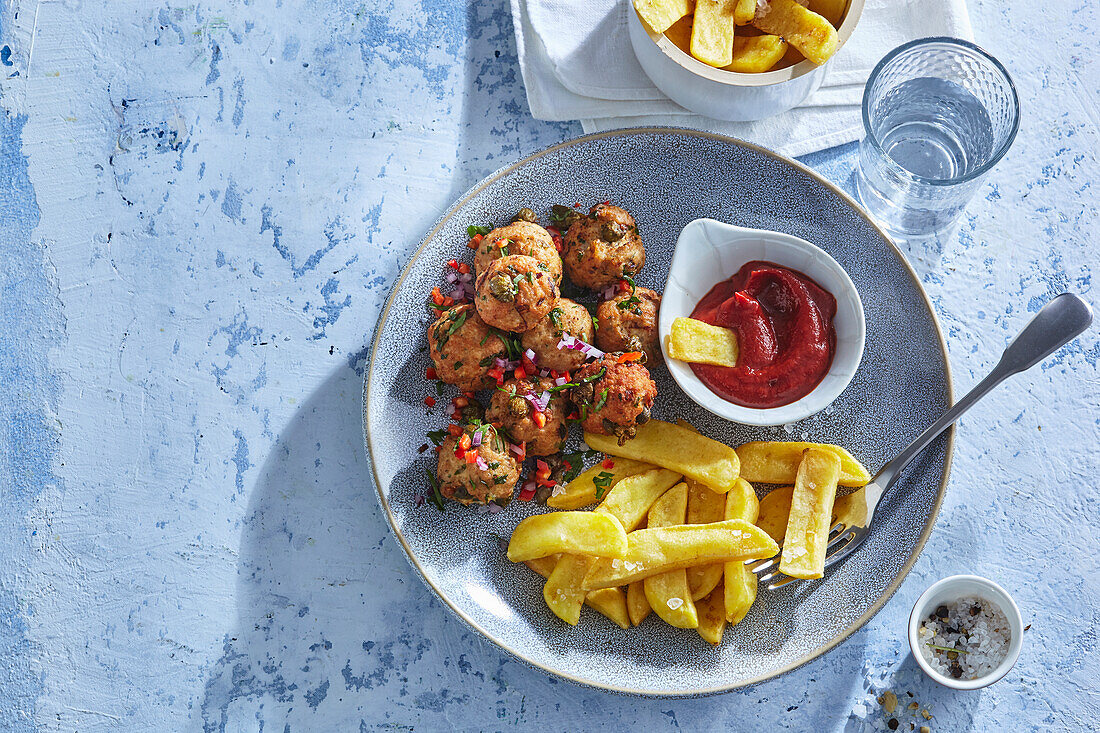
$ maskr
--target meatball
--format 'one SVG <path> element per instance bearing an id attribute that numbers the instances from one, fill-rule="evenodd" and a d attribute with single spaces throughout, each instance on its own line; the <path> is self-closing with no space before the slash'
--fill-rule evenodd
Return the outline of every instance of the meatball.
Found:
<path id="1" fill-rule="evenodd" d="M 494 391 L 486 416 L 487 421 L 501 425 L 501 430 L 515 443 L 525 442 L 527 455 L 542 456 L 558 453 L 566 443 L 567 429 L 565 418 L 568 409 L 560 393 L 549 393 L 554 384 L 552 380 L 535 376 L 522 379 L 514 379 L 505 383 L 502 389 Z M 525 395 L 529 395 L 537 399 L 545 395 L 549 398 L 544 409 L 539 411 Z"/>
<path id="2" fill-rule="evenodd" d="M 559 288 L 545 264 L 534 258 L 522 255 L 509 255 L 493 262 L 477 277 L 475 301 L 479 315 L 488 324 L 509 332 L 522 333 L 534 326 L 549 313 L 559 298 Z"/>
<path id="3" fill-rule="evenodd" d="M 594 332 L 593 320 L 588 310 L 582 305 L 563 297 L 558 300 L 547 316 L 521 335 L 521 343 L 524 350 L 530 349 L 535 352 L 539 367 L 559 371 L 571 371 L 583 365 L 587 358 L 582 351 L 570 349 L 558 349 L 557 346 L 563 335 L 568 334 L 588 343 L 592 343 Z"/>
<path id="4" fill-rule="evenodd" d="M 491 424 L 472 424 L 466 426 L 458 437 L 448 436 L 444 441 L 438 454 L 437 474 L 442 495 L 463 504 L 496 502 L 504 505 L 511 496 L 519 477 L 519 467 L 503 439 Z M 472 461 L 468 456 L 469 452 L 474 454 Z"/>
<path id="5" fill-rule="evenodd" d="M 560 284 L 562 276 L 562 260 L 550 234 L 546 229 L 536 223 L 525 221 L 517 221 L 508 225 L 494 229 L 482 239 L 476 251 L 474 261 L 475 272 L 479 275 L 486 270 L 493 261 L 509 255 L 522 255 L 532 257 L 542 262 L 553 276 L 556 283 Z"/>
<path id="6" fill-rule="evenodd" d="M 662 359 L 658 330 L 658 316 L 661 296 L 652 290 L 640 287 L 633 288 L 601 303 L 597 310 L 598 329 L 596 333 L 596 346 L 604 351 L 644 352 L 650 360 Z"/>
<path id="7" fill-rule="evenodd" d="M 616 436 L 620 445 L 636 435 L 636 426 L 648 422 L 657 391 L 656 386 L 642 360 L 619 362 L 622 353 L 612 353 L 589 363 L 573 374 L 572 382 L 579 384 L 571 390 L 570 399 L 579 411 L 583 428 L 590 432 Z"/>
<path id="8" fill-rule="evenodd" d="M 438 378 L 465 391 L 474 391 L 493 386 L 496 380 L 487 374 L 497 356 L 507 359 L 507 348 L 502 338 L 491 330 L 480 317 L 472 304 L 463 304 L 447 310 L 428 327 L 428 338 L 431 358 L 434 364 Z"/>
<path id="9" fill-rule="evenodd" d="M 617 206 L 599 204 L 594 206 L 588 215 L 574 222 L 565 234 L 563 259 L 566 274 L 577 285 L 598 290 L 615 283 L 625 274 L 636 275 L 645 264 L 645 251 L 633 217 L 625 210 Z"/>

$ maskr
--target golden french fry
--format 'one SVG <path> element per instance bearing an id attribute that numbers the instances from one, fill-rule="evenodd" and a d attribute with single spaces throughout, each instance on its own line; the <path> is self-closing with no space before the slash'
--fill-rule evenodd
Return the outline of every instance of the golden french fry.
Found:
<path id="1" fill-rule="evenodd" d="M 731 367 L 736 366 L 739 352 L 736 332 L 698 320 L 679 316 L 673 321 L 667 343 L 668 354 L 671 358 L 691 363 L 699 363 Z"/>
<path id="2" fill-rule="evenodd" d="M 513 531 L 508 548 L 508 558 L 515 563 L 559 553 L 585 554 L 606 557 L 622 557 L 627 549 L 626 533 L 621 523 L 613 516 L 607 513 L 585 512 L 557 512 L 546 514 L 530 516 L 520 522 Z"/>
<path id="3" fill-rule="evenodd" d="M 649 464 L 622 458 L 613 460 L 614 466 L 609 469 L 604 467 L 601 462 L 581 473 L 564 487 L 564 493 L 553 495 L 547 499 L 547 505 L 555 509 L 575 510 L 599 501 L 610 487 L 623 478 L 653 468 Z M 598 487 L 593 481 L 602 474 L 611 474 L 601 481 L 610 484 L 607 488 Z"/>
<path id="4" fill-rule="evenodd" d="M 625 596 L 619 588 L 608 588 L 588 593 L 585 599 L 585 603 L 624 629 L 630 628 L 630 621 L 627 613 Z M 526 565 L 538 574 L 545 578 L 549 577 L 561 555 L 555 555 L 526 561 Z"/>
<path id="5" fill-rule="evenodd" d="M 792 499 L 791 510 L 785 537 L 779 569 L 783 573 L 792 577 L 806 579 L 822 577 L 829 531 L 841 463 L 836 453 L 825 449 L 811 448 L 806 451 L 797 473 Z"/>
<path id="6" fill-rule="evenodd" d="M 646 461 L 673 471 L 700 482 L 722 494 L 731 487 L 739 474 L 739 463 L 736 451 L 730 447 L 677 425 L 657 420 L 651 420 L 637 428 L 636 437 L 619 446 L 615 437 L 585 432 L 584 440 L 591 448 L 621 457 Z"/>
<path id="7" fill-rule="evenodd" d="M 626 597 L 628 613 L 630 622 L 635 626 L 639 625 L 651 612 L 651 607 L 644 591 L 644 579 L 630 583 L 628 586 Z"/>
<path id="8" fill-rule="evenodd" d="M 627 532 L 635 530 L 645 518 L 651 507 L 667 490 L 679 482 L 682 478 L 680 474 L 666 469 L 651 469 L 622 480 L 612 488 L 603 501 L 594 511 L 598 513 L 610 513 L 619 521 Z"/>
<path id="9" fill-rule="evenodd" d="M 809 0 L 807 7 L 810 10 L 822 16 L 828 20 L 833 27 L 839 29 L 849 0 Z"/>
<path id="10" fill-rule="evenodd" d="M 606 617 L 623 629 L 630 629 L 630 621 L 624 592 L 619 588 L 609 588 L 588 592 L 584 603 Z"/>
<path id="11" fill-rule="evenodd" d="M 724 591 L 720 585 L 697 604 L 697 609 L 699 620 L 697 631 L 703 639 L 713 645 L 721 643 L 722 638 L 727 619 L 727 614 L 724 602 Z"/>
<path id="12" fill-rule="evenodd" d="M 666 30 L 664 34 L 672 43 L 681 49 L 685 53 L 690 55 L 690 41 L 693 17 L 688 15 L 675 23 Z"/>
<path id="13" fill-rule="evenodd" d="M 653 469 L 628 477 L 618 483 L 594 511 L 598 513 L 607 513 L 615 517 L 626 531 L 631 531 L 641 524 L 654 502 L 681 478 L 679 474 L 663 469 Z M 580 586 L 595 558 L 585 555 L 564 555 L 554 568 L 543 588 L 544 599 L 555 615 L 573 626 L 578 622 L 582 605 L 586 600 L 586 591 Z"/>
<path id="14" fill-rule="evenodd" d="M 758 5 L 753 24 L 761 31 L 783 37 L 807 58 L 819 65 L 825 63 L 836 51 L 839 41 L 836 30 L 826 18 L 804 7 L 794 0 L 771 0 L 763 5 Z"/>
<path id="15" fill-rule="evenodd" d="M 755 16 L 757 0 L 736 0 L 736 4 L 734 12 L 736 25 L 746 25 L 751 23 Z"/>
<path id="16" fill-rule="evenodd" d="M 759 516 L 755 524 L 762 529 L 778 543 L 782 543 L 785 536 L 791 505 L 791 501 L 794 489 L 793 485 L 772 489 L 759 503 Z"/>
<path id="17" fill-rule="evenodd" d="M 687 524 L 705 524 L 725 520 L 726 495 L 716 493 L 700 483 L 688 480 Z M 711 564 L 687 568 L 687 578 L 692 600 L 698 600 L 708 595 L 721 580 L 724 570 L 723 564 Z"/>
<path id="18" fill-rule="evenodd" d="M 733 53 L 731 62 L 723 68 L 730 71 L 742 73 L 761 73 L 771 70 L 784 56 L 788 47 L 788 43 L 777 35 L 762 35 L 760 36 L 740 36 L 734 39 Z"/>
<path id="19" fill-rule="evenodd" d="M 676 569 L 645 578 L 643 582 L 644 593 L 654 613 L 671 625 L 678 628 L 698 628 L 698 616 L 688 588 L 685 569 Z M 680 482 L 656 501 L 650 510 L 648 518 L 648 526 L 652 528 L 682 525 L 686 517 L 687 503 L 687 485 Z"/>
<path id="20" fill-rule="evenodd" d="M 857 526 L 862 527 L 867 526 L 868 509 L 865 488 L 861 488 L 852 493 L 837 497 L 833 506 L 833 523 L 841 521 L 850 526 Z"/>
<path id="21" fill-rule="evenodd" d="M 757 589 L 757 577 L 741 562 L 726 562 L 724 566 L 724 598 L 723 607 L 726 620 L 731 624 L 737 624 L 743 619 L 755 601 Z M 757 522 L 760 511 L 760 503 L 752 486 L 742 478 L 726 496 L 725 511 L 725 518 L 731 520 L 738 519 L 751 523 Z"/>
<path id="22" fill-rule="evenodd" d="M 691 39 L 691 54 L 698 60 L 711 66 L 721 68 L 732 62 L 734 41 L 736 0 L 696 0 Z"/>
<path id="23" fill-rule="evenodd" d="M 584 555 L 563 555 L 547 578 L 543 591 L 544 600 L 553 613 L 567 623 L 574 625 L 578 624 L 581 608 L 588 593 L 580 587 L 592 561 L 591 557 Z"/>
<path id="24" fill-rule="evenodd" d="M 704 525 L 686 525 L 641 529 L 628 534 L 627 552 L 619 559 L 603 557 L 596 560 L 584 580 L 584 588 L 591 589 L 620 586 L 661 573 L 694 565 L 768 558 L 780 551 L 775 542 L 762 530 L 741 520 L 725 520 L 721 522 Z"/>
<path id="25" fill-rule="evenodd" d="M 692 12 L 694 5 L 693 0 L 634 0 L 634 6 L 641 19 L 657 33 L 662 33 L 674 23 Z"/>
<path id="26" fill-rule="evenodd" d="M 841 470 L 839 485 L 846 487 L 858 487 L 866 485 L 871 478 L 866 468 L 845 449 L 837 445 L 803 442 L 789 442 L 756 441 L 742 444 L 736 449 L 740 464 L 740 476 L 752 483 L 793 484 L 804 451 L 810 448 L 827 449 L 837 454 L 841 461 Z"/>

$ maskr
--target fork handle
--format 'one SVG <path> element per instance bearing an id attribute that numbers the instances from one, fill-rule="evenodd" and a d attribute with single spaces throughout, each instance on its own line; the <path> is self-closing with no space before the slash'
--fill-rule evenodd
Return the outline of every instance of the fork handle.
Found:
<path id="1" fill-rule="evenodd" d="M 1008 377 L 1026 370 L 1050 355 L 1087 329 L 1092 323 L 1092 310 L 1085 301 L 1071 293 L 1063 293 L 1046 304 L 1007 347 L 998 363 L 992 371 L 896 457 L 882 468 L 873 480 L 884 492 L 890 488 L 908 463 L 979 400 Z"/>

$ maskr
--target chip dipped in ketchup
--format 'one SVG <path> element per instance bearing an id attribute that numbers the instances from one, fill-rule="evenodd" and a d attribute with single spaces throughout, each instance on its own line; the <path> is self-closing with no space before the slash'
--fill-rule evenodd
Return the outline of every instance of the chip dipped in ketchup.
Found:
<path id="1" fill-rule="evenodd" d="M 692 372 L 713 392 L 732 403 L 753 408 L 772 408 L 789 404 L 809 394 L 827 375 L 835 353 L 836 336 L 833 322 L 837 308 L 835 298 L 812 279 L 799 271 L 766 261 L 750 261 L 730 278 L 715 285 L 695 308 L 690 317 L 733 330 L 738 334 L 739 356 L 735 367 L 691 363 Z"/>

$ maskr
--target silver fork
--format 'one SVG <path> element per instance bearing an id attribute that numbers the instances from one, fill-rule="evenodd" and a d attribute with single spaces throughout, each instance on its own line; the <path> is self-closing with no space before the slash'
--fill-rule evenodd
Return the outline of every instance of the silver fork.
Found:
<path id="1" fill-rule="evenodd" d="M 839 521 L 830 528 L 825 564 L 826 568 L 837 564 L 855 551 L 870 533 L 873 522 L 884 494 L 892 488 L 908 463 L 980 399 L 1008 377 L 1029 369 L 1086 330 L 1092 322 L 1092 313 L 1088 304 L 1073 293 L 1063 293 L 1046 304 L 1007 347 L 995 368 L 979 383 L 893 460 L 886 464 L 865 488 L 867 504 L 869 508 L 868 518 L 863 526 L 845 524 Z M 770 559 L 748 563 L 749 570 L 760 575 L 759 584 L 769 583 L 768 588 L 773 590 L 799 580 L 779 573 L 780 554 Z"/>

